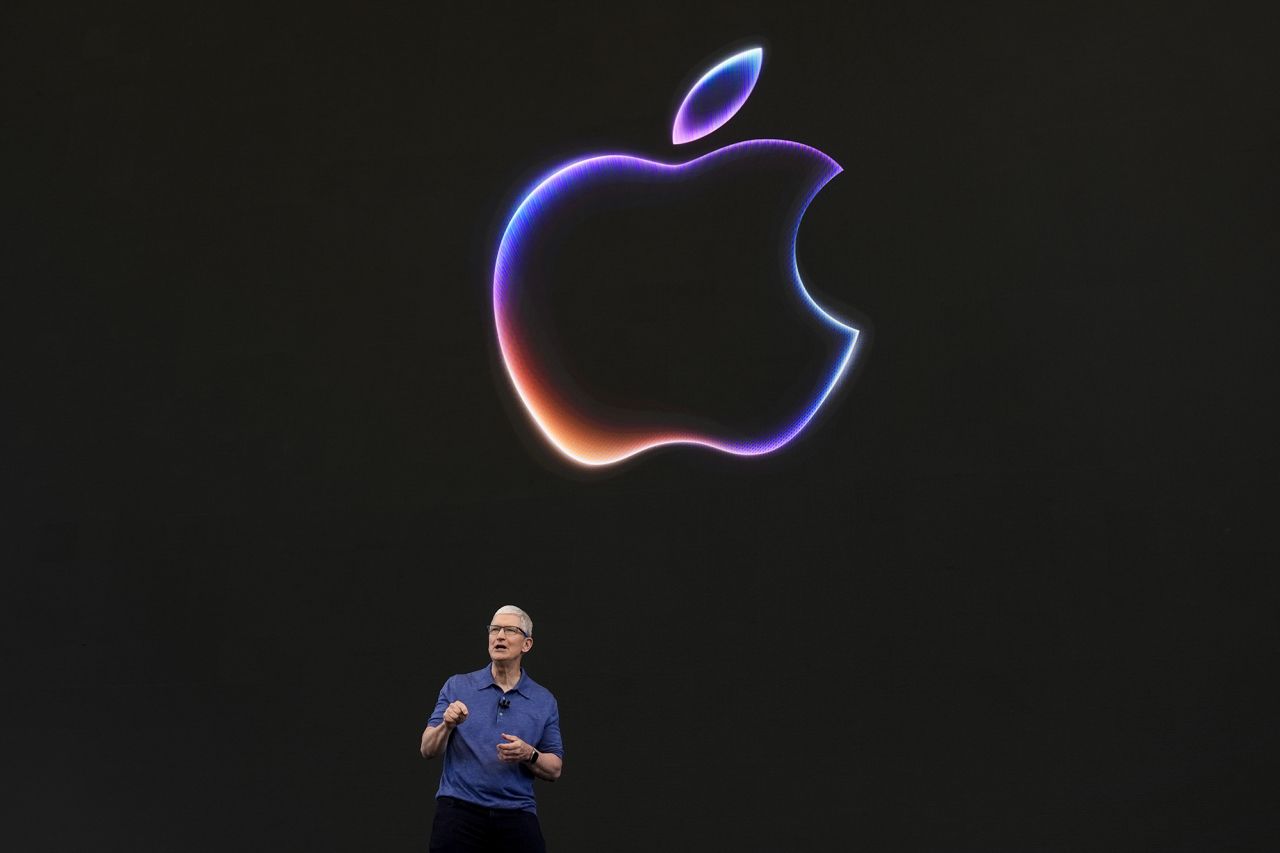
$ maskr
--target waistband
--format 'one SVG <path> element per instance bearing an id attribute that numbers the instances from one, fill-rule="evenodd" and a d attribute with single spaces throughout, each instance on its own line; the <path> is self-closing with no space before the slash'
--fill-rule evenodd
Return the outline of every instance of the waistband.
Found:
<path id="1" fill-rule="evenodd" d="M 449 796 L 439 796 L 436 801 L 445 805 L 488 816 L 507 816 L 527 814 L 536 814 L 529 809 L 512 808 L 502 808 L 490 807 L 474 803 Z"/>

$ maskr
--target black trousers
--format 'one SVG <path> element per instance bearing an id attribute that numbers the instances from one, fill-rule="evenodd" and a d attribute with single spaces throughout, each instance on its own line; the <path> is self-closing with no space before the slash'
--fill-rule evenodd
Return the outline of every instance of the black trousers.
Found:
<path id="1" fill-rule="evenodd" d="M 439 797 L 429 847 L 430 853 L 545 853 L 545 844 L 536 814 L 522 810 L 493 809 L 448 797 Z"/>

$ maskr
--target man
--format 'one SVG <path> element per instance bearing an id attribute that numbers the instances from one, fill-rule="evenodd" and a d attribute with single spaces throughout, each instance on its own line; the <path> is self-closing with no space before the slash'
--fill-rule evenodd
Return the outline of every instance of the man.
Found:
<path id="1" fill-rule="evenodd" d="M 445 753 L 430 846 L 432 853 L 468 853 L 491 850 L 512 853 L 544 853 L 545 846 L 536 812 L 533 788 L 534 777 L 553 782 L 561 775 L 563 754 L 557 702 L 552 694 L 532 680 L 522 668 L 522 658 L 533 646 L 531 618 L 518 607 L 510 605 L 498 608 L 488 628 L 488 647 L 491 664 L 477 671 L 449 677 L 439 695 L 438 702 L 421 739 L 421 756 L 429 759 Z"/>

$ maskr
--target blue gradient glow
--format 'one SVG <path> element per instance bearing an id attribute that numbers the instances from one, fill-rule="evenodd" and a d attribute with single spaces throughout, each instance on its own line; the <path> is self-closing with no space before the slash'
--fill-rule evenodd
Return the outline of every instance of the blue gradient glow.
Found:
<path id="1" fill-rule="evenodd" d="M 734 55 L 722 61 L 704 74 L 689 91 L 678 109 L 673 125 L 672 138 L 674 144 L 684 144 L 698 139 L 721 127 L 735 115 L 749 97 L 758 79 L 762 66 L 763 48 L 755 47 Z"/>
<path id="2" fill-rule="evenodd" d="M 580 465 L 597 466 L 616 463 L 649 449 L 668 444 L 700 445 L 735 455 L 751 456 L 769 453 L 790 442 L 808 425 L 845 375 L 857 349 L 859 330 L 833 317 L 815 302 L 802 283 L 795 256 L 799 225 L 814 196 L 842 169 L 836 162 L 818 150 L 793 141 L 758 139 L 730 145 L 685 163 L 668 164 L 620 154 L 589 157 L 566 164 L 536 185 L 515 208 L 501 239 L 494 269 L 493 300 L 498 339 L 504 363 L 516 392 L 540 431 L 559 452 Z M 515 288 L 520 287 L 522 251 L 543 213 L 582 185 L 632 175 L 644 176 L 686 172 L 713 158 L 745 153 L 762 153 L 769 156 L 800 157 L 815 163 L 817 171 L 791 221 L 787 235 L 791 282 L 815 315 L 845 340 L 838 359 L 822 382 L 816 395 L 791 422 L 776 433 L 741 442 L 678 429 L 633 428 L 602 423 L 571 405 L 541 366 L 529 335 L 520 326 L 513 308 Z"/>

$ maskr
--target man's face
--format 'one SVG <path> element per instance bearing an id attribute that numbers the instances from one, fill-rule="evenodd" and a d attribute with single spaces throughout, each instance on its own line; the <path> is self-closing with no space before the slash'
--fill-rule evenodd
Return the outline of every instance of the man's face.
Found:
<path id="1" fill-rule="evenodd" d="M 525 636 L 521 630 L 519 617 L 513 614 L 496 614 L 491 618 L 488 639 L 490 657 L 494 661 L 502 661 L 517 660 L 532 647 L 533 639 Z M 496 626 L 505 630 L 492 630 Z"/>

